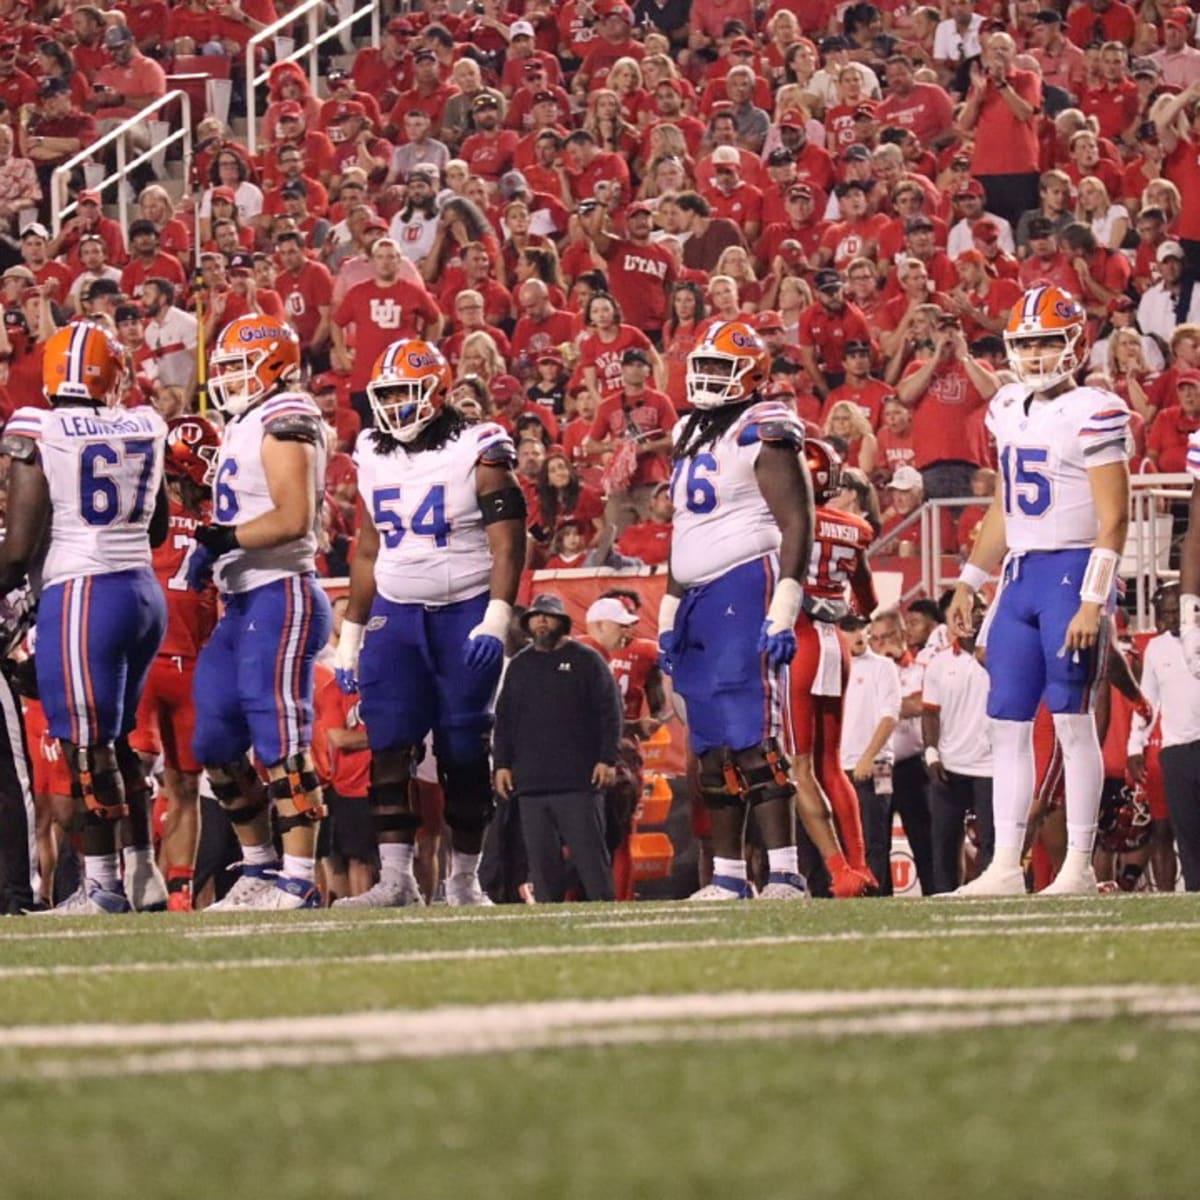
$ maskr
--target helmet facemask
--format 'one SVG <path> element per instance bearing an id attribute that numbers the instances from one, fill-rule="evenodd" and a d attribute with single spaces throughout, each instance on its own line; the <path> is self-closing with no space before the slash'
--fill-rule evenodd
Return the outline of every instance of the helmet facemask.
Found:
<path id="1" fill-rule="evenodd" d="M 247 411 L 254 403 L 265 395 L 268 389 L 263 385 L 259 371 L 269 355 L 265 349 L 216 352 L 212 358 L 213 373 L 208 382 L 208 389 L 216 407 L 224 416 L 235 417 Z"/>
<path id="2" fill-rule="evenodd" d="M 735 356 L 712 350 L 695 351 L 688 356 L 686 371 L 686 386 L 688 402 L 698 409 L 713 409 L 745 399 L 746 391 L 744 376 L 753 369 L 753 359 L 743 356 Z"/>
<path id="3" fill-rule="evenodd" d="M 1009 367 L 1021 382 L 1040 392 L 1048 390 L 1070 378 L 1080 365 L 1078 346 L 1083 331 L 1078 325 L 1059 330 L 1048 330 L 1006 332 L 1004 336 Z"/>
<path id="4" fill-rule="evenodd" d="M 410 378 L 385 375 L 382 379 L 370 381 L 367 386 L 368 397 L 377 425 L 402 444 L 410 444 L 434 418 L 438 410 L 433 398 L 441 381 L 436 373 Z"/>

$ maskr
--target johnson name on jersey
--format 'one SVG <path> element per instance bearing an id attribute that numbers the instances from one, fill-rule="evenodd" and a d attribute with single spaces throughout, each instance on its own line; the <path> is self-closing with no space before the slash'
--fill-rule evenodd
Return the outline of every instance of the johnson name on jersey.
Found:
<path id="1" fill-rule="evenodd" d="M 673 577 L 686 588 L 707 583 L 733 568 L 779 549 L 781 539 L 779 530 L 762 495 L 754 470 L 761 447 L 767 443 L 784 443 L 800 451 L 804 443 L 803 426 L 795 413 L 777 401 L 761 401 L 750 406 L 712 445 L 675 463 L 670 486 L 674 512 L 670 564 Z M 676 442 L 689 422 L 679 422 L 673 429 Z"/>
<path id="2" fill-rule="evenodd" d="M 18 408 L 3 431 L 6 439 L 23 438 L 35 442 L 52 504 L 50 539 L 41 572 L 42 587 L 71 578 L 113 573 L 151 565 L 148 531 L 162 481 L 166 424 L 153 408 L 117 409 L 79 405 L 65 405 L 52 409 Z"/>
<path id="3" fill-rule="evenodd" d="M 286 392 L 273 396 L 229 421 L 224 429 L 214 483 L 214 516 L 217 524 L 239 526 L 274 509 L 262 460 L 264 436 L 271 434 L 289 438 L 303 436 L 307 441 L 311 428 L 315 454 L 314 524 L 306 535 L 280 546 L 261 549 L 236 549 L 218 559 L 216 577 L 220 592 L 242 593 L 293 575 L 314 572 L 326 468 L 327 451 L 321 412 L 309 396 L 295 392 Z"/>
<path id="4" fill-rule="evenodd" d="M 1089 387 L 1075 388 L 1051 399 L 1030 399 L 1028 387 L 1011 383 L 1000 388 L 990 402 L 985 423 L 997 443 L 1007 544 L 1010 551 L 1050 551 L 1093 546 L 1099 528 L 1087 473 L 1093 467 L 1128 461 L 1127 431 L 1131 415 L 1120 398 L 1109 392 Z"/>
<path id="5" fill-rule="evenodd" d="M 358 436 L 355 453 L 360 497 L 381 538 L 374 576 L 379 593 L 390 602 L 446 605 L 477 596 L 490 586 L 491 554 L 477 495 L 475 472 L 481 462 L 512 465 L 516 453 L 507 431 L 491 422 L 469 427 L 437 449 L 406 450 L 399 445 L 383 454 L 376 447 L 376 435 L 368 429 Z"/>

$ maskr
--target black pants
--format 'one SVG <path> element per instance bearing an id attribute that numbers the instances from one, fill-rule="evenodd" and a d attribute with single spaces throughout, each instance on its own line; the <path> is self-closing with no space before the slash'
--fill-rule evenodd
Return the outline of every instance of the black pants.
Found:
<path id="1" fill-rule="evenodd" d="M 1200 277 L 1200 240 L 1179 238 L 1179 242 L 1185 253 L 1187 268 L 1192 275 Z"/>
<path id="2" fill-rule="evenodd" d="M 975 464 L 960 460 L 940 460 L 922 468 L 921 473 L 926 499 L 957 499 L 971 496 L 971 481 L 978 468 Z"/>
<path id="3" fill-rule="evenodd" d="M 892 813 L 900 816 L 911 851 L 923 895 L 932 894 L 934 887 L 933 852 L 928 776 L 920 756 L 915 755 L 895 763 L 893 773 Z"/>
<path id="4" fill-rule="evenodd" d="M 538 902 L 557 902 L 562 900 L 567 885 L 562 848 L 569 850 L 571 865 L 589 901 L 614 899 L 610 854 L 606 842 L 606 818 L 604 798 L 598 791 L 563 792 L 519 796 L 521 824 L 535 897 Z"/>
<path id="5" fill-rule="evenodd" d="M 973 812 L 977 819 L 980 865 L 981 869 L 990 864 L 994 851 L 994 828 L 992 804 L 992 779 L 947 772 L 948 779 L 945 785 L 934 782 L 931 793 L 934 892 L 949 892 L 959 887 L 960 853 L 966 814 Z"/>
<path id="6" fill-rule="evenodd" d="M 892 891 L 890 862 L 891 856 L 891 796 L 877 794 L 873 780 L 860 781 L 852 779 L 858 798 L 862 821 L 867 865 L 879 883 L 881 895 L 890 895 Z"/>
<path id="7" fill-rule="evenodd" d="M 33 905 L 30 840 L 34 819 L 34 812 L 31 782 L 32 774 L 25 738 L 20 703 L 6 671 L 0 671 L 0 915 L 19 913 Z"/>
<path id="8" fill-rule="evenodd" d="M 1035 171 L 1030 173 L 997 175 L 982 175 L 977 177 L 986 191 L 986 208 L 988 212 L 1007 220 L 1015 230 L 1021 216 L 1026 210 L 1039 207 L 1040 199 L 1039 183 L 1040 179 L 1039 173 Z"/>
<path id="9" fill-rule="evenodd" d="M 1200 742 L 1163 748 L 1160 755 L 1164 781 L 1165 797 L 1182 867 L 1185 890 L 1191 892 L 1200 891 Z"/>

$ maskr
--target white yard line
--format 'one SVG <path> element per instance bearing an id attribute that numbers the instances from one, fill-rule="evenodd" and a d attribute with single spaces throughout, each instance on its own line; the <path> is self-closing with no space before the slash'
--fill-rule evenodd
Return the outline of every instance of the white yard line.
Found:
<path id="1" fill-rule="evenodd" d="M 142 961 L 0 967 L 0 982 L 8 980 L 194 971 L 307 970 L 323 967 L 391 966 L 451 962 L 460 963 L 524 959 L 750 949 L 806 945 L 945 940 L 949 939 L 1134 934 L 1200 929 L 1200 920 L 1133 924 L 1054 924 L 1008 928 L 994 926 L 917 930 L 847 931 L 833 933 L 636 941 L 630 942 L 437 949 L 322 956 L 314 953 L 301 957 L 260 957 L 240 959 Z"/>

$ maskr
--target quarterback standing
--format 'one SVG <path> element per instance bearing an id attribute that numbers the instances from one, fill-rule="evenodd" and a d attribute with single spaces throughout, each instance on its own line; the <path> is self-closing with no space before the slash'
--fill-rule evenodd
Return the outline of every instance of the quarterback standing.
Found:
<path id="1" fill-rule="evenodd" d="M 659 611 L 659 634 L 663 665 L 685 701 L 691 748 L 698 757 L 702 798 L 712 814 L 714 861 L 713 882 L 693 895 L 697 899 L 749 898 L 742 838 L 747 810 L 752 808 L 768 853 L 769 879 L 760 896 L 766 900 L 804 897 L 805 883 L 798 871 L 790 766 L 782 739 L 786 736 L 787 666 L 796 651 L 795 633 L 812 543 L 812 496 L 803 451 L 804 429 L 793 411 L 776 402 L 760 400 L 758 389 L 767 380 L 768 356 L 759 335 L 741 320 L 713 325 L 687 357 L 687 398 L 695 411 L 675 428 L 671 495 L 675 505 L 668 588 Z"/>
<path id="2" fill-rule="evenodd" d="M 84 855 L 84 881 L 79 891 L 52 911 L 71 915 L 127 912 L 131 908 L 116 852 L 117 823 L 127 817 L 126 842 L 146 859 L 149 851 L 149 786 L 140 760 L 128 741 L 146 676 L 163 636 L 166 606 L 151 567 L 151 549 L 166 536 L 168 512 L 162 481 L 166 424 L 152 408 L 117 408 L 126 378 L 124 350 L 103 326 L 84 321 L 57 332 L 46 343 L 42 385 L 52 408 L 18 408 L 5 427 L 0 451 L 11 459 L 6 536 L 0 547 L 0 594 L 6 594 L 31 573 L 41 594 L 37 623 L 37 683 L 50 734 L 59 740 L 68 763 Z"/>
<path id="3" fill-rule="evenodd" d="M 314 657 L 328 640 L 332 622 L 330 603 L 315 578 L 315 559 L 327 446 L 320 411 L 310 397 L 287 388 L 300 370 L 300 346 L 292 329 L 270 317 L 251 313 L 231 322 L 222 333 L 212 357 L 211 396 L 226 421 L 216 466 L 212 525 L 199 525 L 186 570 L 189 587 L 202 591 L 214 576 L 225 607 L 220 620 L 197 660 L 194 679 L 196 723 L 192 752 L 207 772 L 216 798 L 235 828 L 243 853 L 243 873 L 225 898 L 209 909 L 289 909 L 318 906 L 320 896 L 313 882 L 316 827 L 325 810 L 311 752 Z M 273 846 L 269 807 L 272 802 L 283 846 L 282 866 Z M 252 748 L 268 779 L 265 790 L 246 754 Z"/>
<path id="4" fill-rule="evenodd" d="M 376 361 L 366 390 L 376 427 L 359 435 L 356 452 L 363 517 L 351 572 L 350 595 L 335 660 L 339 683 L 346 691 L 361 690 L 361 711 L 372 755 L 369 794 L 381 862 L 380 881 L 366 893 L 336 901 L 346 907 L 398 907 L 423 902 L 413 870 L 415 837 L 422 820 L 415 778 L 430 731 L 445 799 L 445 820 L 451 831 L 451 866 L 446 882 L 446 903 L 460 906 L 490 904 L 477 879 L 483 837 L 493 806 L 488 742 L 507 633 L 524 559 L 526 505 L 513 471 L 516 451 L 506 431 L 490 421 L 471 425 L 446 401 L 453 377 L 438 348 L 420 339 L 393 342 Z"/>
<path id="5" fill-rule="evenodd" d="M 957 586 L 947 619 L 952 635 L 970 637 L 974 594 L 1003 561 L 1002 584 L 985 629 L 988 652 L 990 732 L 994 762 L 1006 764 L 994 780 L 995 856 L 987 870 L 953 895 L 980 896 L 1022 894 L 1026 886 L 1020 860 L 1034 784 L 1033 719 L 1044 697 L 1062 750 L 1068 847 L 1064 865 L 1044 894 L 1095 893 L 1096 881 L 1091 864 L 1104 772 L 1092 707 L 1098 682 L 1103 680 L 1119 561 L 1126 539 L 1129 496 L 1126 435 L 1130 414 L 1120 399 L 1107 391 L 1073 385 L 1073 373 L 1083 361 L 1085 312 L 1071 295 L 1051 286 L 1030 288 L 1014 308 L 1004 334 L 1010 367 L 1020 382 L 1003 386 L 990 401 L 986 423 L 996 442 L 1000 468 L 997 490 Z"/>

